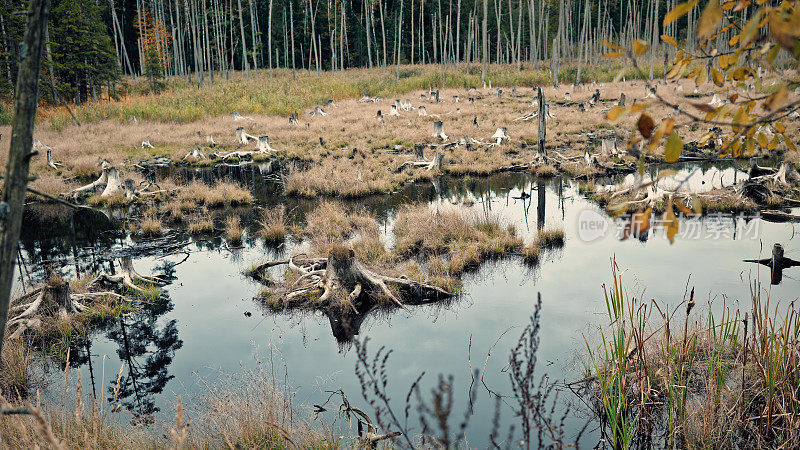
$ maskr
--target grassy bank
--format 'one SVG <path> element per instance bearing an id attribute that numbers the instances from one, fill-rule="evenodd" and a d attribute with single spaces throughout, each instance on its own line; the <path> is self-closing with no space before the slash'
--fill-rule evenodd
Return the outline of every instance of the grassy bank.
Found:
<path id="1" fill-rule="evenodd" d="M 212 384 L 200 379 L 209 388 L 190 404 L 184 404 L 179 396 L 175 400 L 175 420 L 171 423 L 158 423 L 148 428 L 132 427 L 114 412 L 116 398 L 95 402 L 85 395 L 80 372 L 71 373 L 69 365 L 65 368 L 62 401 L 53 403 L 40 403 L 31 399 L 24 400 L 6 391 L 0 392 L 0 407 L 5 411 L 23 408 L 25 414 L 5 414 L 0 417 L 0 444 L 3 448 L 104 449 L 245 448 L 299 448 L 332 449 L 340 447 L 340 439 L 333 436 L 328 429 L 303 418 L 305 414 L 295 409 L 288 394 L 262 370 L 257 369 L 234 375 L 227 374 Z"/>
<path id="2" fill-rule="evenodd" d="M 133 86 L 129 88 L 130 94 L 117 101 L 99 101 L 79 106 L 73 110 L 80 122 L 87 123 L 111 119 L 129 123 L 134 116 L 137 120 L 184 123 L 221 115 L 230 115 L 234 110 L 244 115 L 250 114 L 287 116 L 297 110 L 326 103 L 330 99 L 360 98 L 364 93 L 385 98 L 431 87 L 441 88 L 442 66 L 430 65 L 400 66 L 398 79 L 395 68 L 349 69 L 342 72 L 325 72 L 321 76 L 300 69 L 293 77 L 292 70 L 275 69 L 271 77 L 267 70 L 253 71 L 248 79 L 243 73 L 233 72 L 227 78 L 223 72 L 215 74 L 214 83 L 210 83 L 207 74 L 204 87 L 182 78 L 170 78 L 164 91 L 158 94 L 141 94 L 141 86 L 146 80 L 129 81 Z M 509 86 L 530 87 L 544 85 L 551 81 L 551 73 L 548 65 L 531 66 L 525 65 L 521 71 L 514 65 L 491 65 L 492 85 L 498 87 Z M 460 64 L 458 69 L 447 67 L 445 78 L 445 88 L 481 87 L 481 66 Z M 48 121 L 51 127 L 59 130 L 72 123 L 72 118 L 66 108 L 42 108 L 39 118 Z M 584 68 L 582 78 L 591 81 L 611 81 L 620 70 L 620 66 L 610 65 Z M 574 81 L 578 68 L 564 68 L 559 78 L 565 83 Z M 628 79 L 637 76 L 633 70 L 625 70 Z"/>
<path id="3" fill-rule="evenodd" d="M 696 306 L 694 290 L 685 294 L 684 302 L 676 307 L 661 305 L 654 300 L 646 301 L 628 293 L 616 264 L 612 262 L 613 282 L 605 287 L 605 304 L 610 324 L 601 328 L 592 343 L 587 342 L 590 392 L 599 413 L 607 425 L 605 435 L 621 449 L 648 442 L 669 447 L 692 448 L 792 448 L 800 444 L 800 402 L 797 395 L 800 378 L 800 355 L 797 351 L 800 334 L 797 306 L 793 303 L 782 303 L 769 297 L 769 290 L 757 282 L 752 283 L 750 304 L 739 309 Z"/>

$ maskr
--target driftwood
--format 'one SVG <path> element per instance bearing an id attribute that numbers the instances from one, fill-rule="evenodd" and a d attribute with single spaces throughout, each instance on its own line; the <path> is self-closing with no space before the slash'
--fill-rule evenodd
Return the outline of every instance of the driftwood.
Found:
<path id="1" fill-rule="evenodd" d="M 313 111 L 308 114 L 313 115 L 326 116 L 327 114 L 321 107 L 317 106 Z"/>
<path id="2" fill-rule="evenodd" d="M 206 155 L 197 147 L 195 147 L 182 158 L 183 161 L 189 160 L 198 161 L 207 159 Z"/>
<path id="3" fill-rule="evenodd" d="M 398 171 L 402 170 L 405 166 L 424 167 L 429 170 L 437 169 L 441 171 L 443 166 L 444 156 L 441 152 L 435 152 L 432 160 L 428 161 L 423 159 L 416 161 L 407 161 L 400 165 L 397 170 Z M 421 150 L 420 153 L 421 156 Z"/>
<path id="4" fill-rule="evenodd" d="M 800 222 L 800 215 L 791 214 L 783 211 L 775 210 L 762 210 L 760 213 L 761 217 L 766 221 L 783 223 L 790 222 Z"/>

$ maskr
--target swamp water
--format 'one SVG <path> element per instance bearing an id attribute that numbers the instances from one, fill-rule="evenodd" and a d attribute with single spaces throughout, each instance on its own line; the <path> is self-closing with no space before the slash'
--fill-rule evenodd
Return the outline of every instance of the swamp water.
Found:
<path id="1" fill-rule="evenodd" d="M 695 287 L 698 307 L 739 307 L 748 311 L 750 281 L 760 279 L 775 301 L 788 302 L 798 298 L 800 268 L 786 270 L 780 284 L 769 286 L 770 268 L 741 261 L 769 256 L 773 243 L 783 243 L 788 257 L 797 258 L 796 227 L 728 214 L 681 220 L 681 230 L 672 245 L 661 228 L 652 229 L 646 239 L 619 239 L 625 222 L 611 218 L 579 193 L 578 183 L 556 179 L 539 181 L 526 174 L 510 173 L 484 178 L 441 179 L 404 187 L 399 193 L 349 201 L 368 210 L 381 224 L 384 244 L 393 245 L 392 227 L 399 206 L 426 201 L 433 207 L 461 209 L 471 214 L 499 216 L 530 243 L 540 227 L 564 229 L 566 241 L 562 249 L 544 251 L 537 265 L 526 265 L 518 255 L 490 261 L 464 276 L 461 297 L 449 303 L 373 312 L 363 322 L 357 339 L 369 338 L 370 356 L 382 346 L 393 350 L 387 368 L 393 407 L 402 414 L 407 390 L 423 371 L 422 394 L 427 394 L 440 373 L 453 375 L 456 401 L 451 426 L 456 427 L 466 407 L 473 368 L 482 371 L 475 410 L 466 435 L 471 448 L 487 448 L 496 404 L 482 383 L 494 391 L 511 395 L 507 369 L 509 353 L 533 312 L 538 292 L 542 297 L 537 373 L 547 373 L 551 382 L 576 381 L 586 376 L 581 357 L 587 353 L 584 337 L 595 346 L 598 326 L 607 324 L 602 284 L 610 281 L 610 258 L 616 257 L 631 295 L 640 295 L 674 307 L 682 301 L 687 284 Z M 272 178 L 253 167 L 174 172 L 176 179 L 235 180 L 250 188 L 256 198 L 255 207 L 235 209 L 247 231 L 241 248 L 228 248 L 219 230 L 214 235 L 195 239 L 178 229 L 173 239 L 191 241 L 183 250 L 167 257 L 138 256 L 133 263 L 139 273 L 168 272 L 174 279 L 161 302 L 96 328 L 71 350 L 71 365 L 82 372 L 83 392 L 108 402 L 113 398 L 118 373 L 123 363 L 118 420 L 168 428 L 174 420 L 174 402 L 179 394 L 187 404 L 201 402 L 209 384 L 230 382 L 229 374 L 263 370 L 292 393 L 294 405 L 310 412 L 312 404 L 323 404 L 333 390 L 342 389 L 352 403 L 370 413 L 354 371 L 356 352 L 352 345 L 334 337 L 329 319 L 320 312 L 274 312 L 254 298 L 262 287 L 241 273 L 254 264 L 283 257 L 301 244 L 288 242 L 280 247 L 268 246 L 257 236 L 259 208 L 285 205 L 291 219 L 300 221 L 320 200 L 284 198 Z M 135 240 L 117 228 L 97 229 L 78 216 L 60 215 L 41 207 L 33 207 L 24 224 L 21 245 L 25 276 L 41 277 L 42 261 L 59 261 L 66 274 L 87 270 L 91 260 L 134 244 Z M 682 170 L 676 178 L 692 177 L 687 184 L 701 192 L 706 183 L 732 183 L 734 169 L 695 167 Z M 558 408 L 572 404 L 566 439 L 569 443 L 589 417 L 582 403 L 561 383 Z M 594 446 L 601 437 L 594 421 L 582 437 L 582 444 Z M 516 421 L 509 407 L 502 406 L 500 436 Z M 64 376 L 53 364 L 47 373 L 57 395 Z M 331 423 L 339 403 L 326 404 L 325 423 Z M 355 435 L 340 419 L 335 421 L 336 434 Z"/>

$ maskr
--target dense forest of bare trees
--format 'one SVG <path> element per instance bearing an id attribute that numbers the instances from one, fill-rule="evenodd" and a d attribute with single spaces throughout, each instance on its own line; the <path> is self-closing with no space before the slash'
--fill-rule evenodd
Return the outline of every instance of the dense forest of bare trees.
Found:
<path id="1" fill-rule="evenodd" d="M 404 64 L 440 64 L 444 70 L 461 65 L 488 63 L 527 64 L 541 62 L 552 65 L 555 84 L 561 69 L 570 68 L 579 82 L 587 67 L 601 62 L 606 51 L 602 41 L 611 41 L 627 47 L 635 39 L 642 39 L 656 49 L 648 58 L 651 78 L 654 68 L 666 62 L 674 48 L 664 43 L 671 39 L 678 42 L 691 35 L 704 4 L 695 4 L 690 14 L 664 28 L 661 24 L 665 14 L 678 4 L 677 0 L 166 0 L 108 0 L 108 4 L 94 0 L 56 0 L 53 12 L 62 10 L 85 17 L 103 17 L 95 26 L 86 25 L 85 30 L 54 14 L 50 38 L 61 51 L 48 51 L 44 79 L 60 86 L 61 96 L 83 102 L 95 89 L 114 83 L 107 63 L 113 64 L 115 75 L 179 76 L 203 86 L 236 70 L 251 76 L 254 69 L 284 68 L 314 72 L 343 70 L 352 67 L 386 67 Z M 5 0 L 0 10 L 0 32 L 3 38 L 0 77 L 7 93 L 13 84 L 22 19 L 18 12 L 26 6 L 18 0 Z M 72 39 L 71 46 L 79 46 L 84 38 L 94 41 L 75 55 L 65 55 L 64 35 Z M 718 51 L 725 51 L 728 45 L 728 31 L 717 36 Z M 745 20 L 753 8 L 746 8 L 739 13 Z M 399 67 L 393 74 L 402 77 Z M 84 73 L 81 80 L 73 79 Z"/>

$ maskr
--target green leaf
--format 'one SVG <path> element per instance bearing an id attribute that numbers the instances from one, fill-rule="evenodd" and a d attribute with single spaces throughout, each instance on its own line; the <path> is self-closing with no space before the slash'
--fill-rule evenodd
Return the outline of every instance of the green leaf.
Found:
<path id="1" fill-rule="evenodd" d="M 673 131 L 668 138 L 665 147 L 665 159 L 667 163 L 673 163 L 677 161 L 681 154 L 683 147 L 683 143 L 681 138 L 676 131 Z"/>

